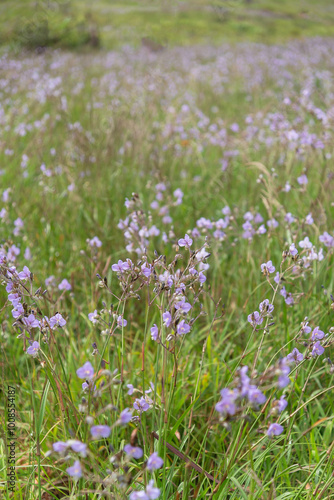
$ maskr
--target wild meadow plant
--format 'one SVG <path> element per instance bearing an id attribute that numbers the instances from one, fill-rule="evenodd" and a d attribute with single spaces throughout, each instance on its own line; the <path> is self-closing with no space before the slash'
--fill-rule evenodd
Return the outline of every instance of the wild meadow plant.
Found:
<path id="1" fill-rule="evenodd" d="M 269 499 L 330 498 L 333 490 L 333 278 L 332 121 L 334 88 L 326 70 L 334 50 L 332 41 L 316 40 L 279 47 L 252 46 L 173 49 L 159 56 L 128 48 L 89 60 L 86 56 L 48 52 L 37 57 L 1 58 L 7 75 L 1 81 L 1 140 L 7 145 L 3 153 L 0 268 L 3 287 L 2 342 L 4 380 L 16 388 L 17 442 L 16 485 L 7 498 L 109 498 L 152 499 L 156 498 Z M 272 64 L 273 57 L 283 70 L 279 77 Z M 4 425 L 4 448 L 9 439 Z"/>

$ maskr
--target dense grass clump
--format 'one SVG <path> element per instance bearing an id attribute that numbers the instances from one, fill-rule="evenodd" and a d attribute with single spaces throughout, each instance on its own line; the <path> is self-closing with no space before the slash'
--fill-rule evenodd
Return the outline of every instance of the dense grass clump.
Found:
<path id="1" fill-rule="evenodd" d="M 255 44 L 186 47 L 154 51 L 148 46 L 87 55 L 45 50 L 37 56 L 29 52 L 14 57 L 8 52 L 1 57 L 0 99 L 1 239 L 1 341 L 3 385 L 0 468 L 9 481 L 1 483 L 8 498 L 23 499 L 75 498 L 154 499 L 292 499 L 331 498 L 333 494 L 333 310 L 333 211 L 333 149 L 334 89 L 332 80 L 334 41 L 317 38 L 282 46 Z M 10 470 L 10 442 L 15 438 L 15 466 Z"/>

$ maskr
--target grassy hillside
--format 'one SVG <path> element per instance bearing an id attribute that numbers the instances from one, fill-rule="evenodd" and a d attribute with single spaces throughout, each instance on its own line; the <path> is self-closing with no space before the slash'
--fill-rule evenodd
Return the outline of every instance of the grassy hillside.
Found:
<path id="1" fill-rule="evenodd" d="M 251 41 L 275 43 L 308 36 L 332 36 L 334 32 L 334 8 L 332 3 L 327 0 L 322 0 L 316 3 L 310 1 L 280 2 L 256 0 L 250 2 L 239 0 L 221 0 L 186 2 L 114 2 L 106 0 L 99 0 L 92 2 L 85 0 L 56 0 L 52 2 L 47 0 L 3 0 L 0 5 L 0 42 L 18 49 L 23 45 L 33 48 L 50 45 L 70 48 L 82 46 L 101 46 L 108 49 L 127 44 L 139 46 L 143 37 L 147 37 L 161 45 L 185 45 L 201 43 L 219 43 L 223 41 Z"/>

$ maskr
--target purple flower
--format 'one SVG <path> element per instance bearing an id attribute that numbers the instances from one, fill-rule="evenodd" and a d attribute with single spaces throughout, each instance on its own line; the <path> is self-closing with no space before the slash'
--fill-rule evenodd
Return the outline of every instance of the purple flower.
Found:
<path id="1" fill-rule="evenodd" d="M 264 274 L 270 274 L 274 272 L 275 272 L 275 267 L 272 265 L 272 261 L 270 260 L 266 263 L 261 264 L 261 270 L 263 273 Z"/>
<path id="2" fill-rule="evenodd" d="M 311 246 L 313 246 L 308 237 L 305 237 L 304 240 L 303 240 L 299 242 L 299 246 L 302 248 L 309 249 L 313 247 Z"/>
<path id="3" fill-rule="evenodd" d="M 280 280 L 280 274 L 281 273 L 277 272 L 274 278 L 275 283 L 278 284 L 279 284 Z"/>
<path id="4" fill-rule="evenodd" d="M 66 325 L 66 320 L 62 317 L 60 313 L 57 313 L 55 316 L 51 317 L 49 322 L 52 329 L 56 328 L 58 326 L 62 327 Z"/>
<path id="5" fill-rule="evenodd" d="M 87 453 L 87 445 L 77 440 L 69 440 L 67 444 L 69 445 L 74 452 L 79 453 L 80 453 L 82 457 L 86 457 Z"/>
<path id="6" fill-rule="evenodd" d="M 45 285 L 46 287 L 50 286 L 54 286 L 56 285 L 55 278 L 52 274 L 50 277 L 49 275 L 49 277 L 45 279 Z"/>
<path id="7" fill-rule="evenodd" d="M 121 273 L 129 269 L 130 267 L 127 261 L 123 262 L 122 260 L 119 260 L 117 264 L 113 264 L 112 266 L 112 270 L 115 272 L 117 272 Z"/>
<path id="8" fill-rule="evenodd" d="M 184 313 L 188 313 L 192 308 L 191 304 L 185 301 L 185 299 L 183 296 L 182 300 L 179 301 L 175 303 L 175 309 L 179 310 L 180 308 Z"/>
<path id="9" fill-rule="evenodd" d="M 28 327 L 31 328 L 35 328 L 39 327 L 39 322 L 32 313 L 28 317 L 24 317 L 23 319 L 23 323 Z"/>
<path id="10" fill-rule="evenodd" d="M 257 233 L 260 234 L 265 234 L 267 231 L 264 225 L 265 224 L 261 224 L 258 228 Z"/>
<path id="11" fill-rule="evenodd" d="M 134 386 L 131 384 L 127 384 L 128 389 L 129 389 L 127 393 L 128 395 L 132 395 L 134 391 Z"/>
<path id="12" fill-rule="evenodd" d="M 140 459 L 143 455 L 143 451 L 140 447 L 136 447 L 132 446 L 129 444 L 128 444 L 124 446 L 124 450 L 126 454 L 136 459 Z"/>
<path id="13" fill-rule="evenodd" d="M 159 332 L 158 328 L 156 324 L 154 324 L 152 328 L 151 326 L 151 336 L 152 340 L 157 341 L 159 337 Z"/>
<path id="14" fill-rule="evenodd" d="M 17 293 L 11 293 L 8 295 L 8 299 L 12 304 L 15 308 L 19 303 L 20 305 L 21 300 L 21 296 Z"/>
<path id="15" fill-rule="evenodd" d="M 180 188 L 179 188 L 175 190 L 174 193 L 173 192 L 175 198 L 177 198 L 176 203 L 178 205 L 182 203 L 182 199 L 184 195 L 184 194 Z"/>
<path id="16" fill-rule="evenodd" d="M 310 225 L 314 223 L 314 220 L 311 213 L 310 213 L 306 216 L 305 221 L 305 223 L 308 225 Z"/>
<path id="17" fill-rule="evenodd" d="M 53 443 L 52 447 L 55 452 L 61 453 L 65 452 L 68 446 L 68 444 L 64 442 L 58 441 L 60 442 Z"/>
<path id="18" fill-rule="evenodd" d="M 199 277 L 199 281 L 202 285 L 206 280 L 207 279 L 206 276 L 202 273 L 204 272 L 199 272 L 198 279 Z"/>
<path id="19" fill-rule="evenodd" d="M 287 396 L 283 395 L 282 395 L 280 399 L 276 402 L 277 406 L 277 408 L 280 413 L 284 411 L 288 403 L 285 398 Z"/>
<path id="20" fill-rule="evenodd" d="M 144 263 L 143 265 L 142 263 L 141 270 L 142 274 L 147 278 L 149 278 L 152 272 L 152 266 L 150 264 L 146 263 Z"/>
<path id="21" fill-rule="evenodd" d="M 7 260 L 12 262 L 16 260 L 16 256 L 19 255 L 20 251 L 20 249 L 14 245 L 10 246 L 7 253 Z"/>
<path id="22" fill-rule="evenodd" d="M 259 304 L 259 309 L 262 316 L 265 316 L 271 313 L 274 309 L 274 305 L 270 303 L 268 299 L 265 299 L 264 301 Z"/>
<path id="23" fill-rule="evenodd" d="M 248 396 L 249 402 L 255 405 L 256 406 L 265 403 L 266 399 L 266 396 L 256 387 L 251 385 L 248 391 Z"/>
<path id="24" fill-rule="evenodd" d="M 137 411 L 143 412 L 147 411 L 149 408 L 150 407 L 148 402 L 144 399 L 146 398 L 141 397 L 140 399 L 136 399 L 134 403 L 133 404 L 134 409 L 139 410 Z"/>
<path id="25" fill-rule="evenodd" d="M 182 320 L 178 323 L 177 328 L 177 333 L 178 335 L 182 335 L 188 333 L 190 330 L 191 329 L 189 324 L 186 323 L 185 320 Z"/>
<path id="26" fill-rule="evenodd" d="M 283 431 L 284 429 L 281 425 L 277 423 L 272 423 L 274 424 L 270 424 L 269 427 L 267 431 L 267 435 L 271 437 L 275 436 L 279 436 Z"/>
<path id="27" fill-rule="evenodd" d="M 131 492 L 130 497 L 129 495 L 129 500 L 150 500 L 149 496 L 148 496 L 144 490 L 140 491 L 135 491 Z"/>
<path id="28" fill-rule="evenodd" d="M 93 385 L 88 383 L 86 381 L 82 383 L 82 390 L 84 391 L 88 388 L 90 387 L 90 390 L 91 392 L 96 391 L 97 388 L 95 384 L 94 388 Z"/>
<path id="29" fill-rule="evenodd" d="M 274 228 L 278 227 L 279 224 L 278 221 L 273 218 L 273 219 L 268 220 L 267 222 L 267 226 L 270 228 Z"/>
<path id="30" fill-rule="evenodd" d="M 294 348 L 291 353 L 288 354 L 286 358 L 289 363 L 296 363 L 296 364 L 300 363 L 303 359 L 304 357 L 302 353 L 301 354 L 297 348 Z"/>
<path id="31" fill-rule="evenodd" d="M 319 236 L 319 241 L 325 245 L 327 247 L 334 247 L 334 237 L 329 234 L 328 232 L 324 232 L 323 234 Z"/>
<path id="32" fill-rule="evenodd" d="M 34 357 L 36 357 L 38 353 L 38 351 L 40 347 L 39 343 L 36 341 L 34 341 L 31 346 L 29 346 L 26 352 L 30 355 Z"/>
<path id="33" fill-rule="evenodd" d="M 317 356 L 317 355 L 319 356 L 323 354 L 325 349 L 324 348 L 318 340 L 314 345 L 311 353 L 313 357 Z"/>
<path id="34" fill-rule="evenodd" d="M 72 288 L 70 284 L 67 279 L 63 279 L 59 285 L 58 284 L 58 289 L 61 290 L 71 290 Z"/>
<path id="35" fill-rule="evenodd" d="M 24 309 L 22 305 L 23 304 L 18 303 L 16 307 L 12 310 L 12 314 L 15 319 L 19 318 L 20 316 L 24 314 Z"/>
<path id="36" fill-rule="evenodd" d="M 308 322 L 303 322 L 302 325 L 301 329 L 301 333 L 305 333 L 306 334 L 310 333 L 312 329 L 308 326 Z M 305 319 L 307 319 L 306 317 Z"/>
<path id="37" fill-rule="evenodd" d="M 193 240 L 188 236 L 190 235 L 186 234 L 185 237 L 178 240 L 178 245 L 181 247 L 185 247 L 190 248 L 193 242 Z"/>
<path id="38" fill-rule="evenodd" d="M 312 340 L 319 340 L 323 339 L 325 335 L 324 332 L 319 329 L 319 326 L 313 329 L 312 336 L 311 335 Z"/>
<path id="39" fill-rule="evenodd" d="M 93 438 L 100 438 L 100 437 L 104 438 L 108 438 L 111 432 L 111 428 L 109 426 L 105 425 L 98 425 L 91 427 L 90 431 Z"/>
<path id="40" fill-rule="evenodd" d="M 278 387 L 282 389 L 283 388 L 290 384 L 290 379 L 287 375 L 283 374 L 281 374 L 278 378 Z"/>
<path id="41" fill-rule="evenodd" d="M 127 326 L 127 320 L 123 319 L 121 315 L 119 316 L 118 316 L 117 320 L 117 324 L 119 327 L 123 327 Z"/>
<path id="42" fill-rule="evenodd" d="M 225 392 L 221 391 L 222 399 L 217 403 L 215 407 L 216 411 L 225 415 L 234 415 L 236 411 L 236 406 L 234 400 L 235 398 L 233 392 L 227 389 Z"/>
<path id="43" fill-rule="evenodd" d="M 289 212 L 285 215 L 284 220 L 289 224 L 290 224 L 294 222 L 295 221 L 295 217 Z"/>
<path id="44" fill-rule="evenodd" d="M 31 260 L 32 257 L 31 252 L 29 247 L 28 246 L 25 250 L 24 255 L 24 259 L 27 260 Z"/>
<path id="45" fill-rule="evenodd" d="M 150 480 L 146 488 L 146 493 L 149 499 L 152 500 L 159 498 L 161 492 L 159 491 L 161 490 L 155 487 L 154 486 L 154 481 L 152 480 Z"/>
<path id="46" fill-rule="evenodd" d="M 306 175 L 304 174 L 303 174 L 297 178 L 297 181 L 299 185 L 306 185 L 308 183 L 308 179 Z"/>
<path id="47" fill-rule="evenodd" d="M 79 478 L 82 477 L 82 471 L 80 462 L 77 459 L 72 466 L 66 469 L 67 473 L 71 476 L 75 478 Z"/>
<path id="48" fill-rule="evenodd" d="M 93 313 L 89 313 L 88 315 L 88 319 L 94 324 L 98 323 L 97 322 L 98 316 L 97 311 L 96 309 Z"/>
<path id="49" fill-rule="evenodd" d="M 294 243 L 292 243 L 289 248 L 289 252 L 292 257 L 296 257 L 294 256 L 298 255 L 298 250 L 296 248 Z"/>
<path id="50" fill-rule="evenodd" d="M 31 273 L 28 267 L 26 266 L 24 266 L 23 271 L 22 271 L 19 273 L 18 274 L 19 279 L 24 281 L 31 278 Z"/>
<path id="51" fill-rule="evenodd" d="M 102 243 L 96 235 L 95 237 L 94 237 L 90 240 L 88 240 L 88 244 L 92 247 L 94 247 L 94 246 L 98 248 L 100 248 L 102 245 Z"/>
<path id="52" fill-rule="evenodd" d="M 127 424 L 131 421 L 132 417 L 132 411 L 128 408 L 126 408 L 121 412 L 119 420 L 122 425 L 126 425 Z"/>
<path id="53" fill-rule="evenodd" d="M 163 464 L 163 459 L 159 457 L 157 453 L 155 451 L 149 458 L 146 465 L 147 469 L 151 471 L 161 468 Z"/>
<path id="54" fill-rule="evenodd" d="M 167 312 L 163 313 L 163 324 L 167 327 L 169 327 L 171 325 L 172 317 L 170 313 L 171 312 L 165 311 Z"/>
<path id="55" fill-rule="evenodd" d="M 248 321 L 254 328 L 258 325 L 259 325 L 263 322 L 263 318 L 258 311 L 256 311 L 248 315 Z"/>
<path id="56" fill-rule="evenodd" d="M 93 378 L 94 376 L 94 369 L 92 365 L 88 360 L 85 364 L 76 371 L 77 376 L 82 379 L 87 379 L 89 380 Z"/>

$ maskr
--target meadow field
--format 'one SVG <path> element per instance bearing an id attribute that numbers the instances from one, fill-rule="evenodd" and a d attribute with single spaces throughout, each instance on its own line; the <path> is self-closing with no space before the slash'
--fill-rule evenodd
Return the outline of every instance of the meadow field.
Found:
<path id="1" fill-rule="evenodd" d="M 177 500 L 197 499 L 230 500 L 305 500 L 334 498 L 334 259 L 334 77 L 334 10 L 329 2 L 310 3 L 232 2 L 161 4 L 150 3 L 68 2 L 13 2 L 0 3 L 0 271 L 1 371 L 0 498 L 20 500 L 82 499 Z"/>

